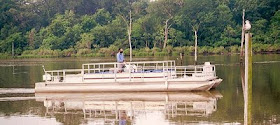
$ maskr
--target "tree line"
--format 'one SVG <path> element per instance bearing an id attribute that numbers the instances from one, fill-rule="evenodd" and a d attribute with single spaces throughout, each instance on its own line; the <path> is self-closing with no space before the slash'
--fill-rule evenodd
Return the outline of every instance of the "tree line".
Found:
<path id="1" fill-rule="evenodd" d="M 110 53 L 120 47 L 129 48 L 129 37 L 133 50 L 138 50 L 142 49 L 150 51 L 164 51 L 166 52 L 180 49 L 189 48 L 194 45 L 195 33 L 197 34 L 198 44 L 202 50 L 207 49 L 209 51 L 214 48 L 237 48 L 240 44 L 242 21 L 242 10 L 246 9 L 246 19 L 250 20 L 252 24 L 253 41 L 255 45 L 255 50 L 262 51 L 279 51 L 280 39 L 279 40 L 280 32 L 280 0 L 159 0 L 152 2 L 149 0 L 0 0 L 0 27 L 1 31 L 0 40 L 0 53 L 12 54 L 12 47 L 16 55 L 26 55 L 30 54 L 37 55 L 51 55 L 58 52 L 62 52 L 64 56 L 79 55 L 94 53 Z M 131 32 L 128 28 L 131 21 Z"/>

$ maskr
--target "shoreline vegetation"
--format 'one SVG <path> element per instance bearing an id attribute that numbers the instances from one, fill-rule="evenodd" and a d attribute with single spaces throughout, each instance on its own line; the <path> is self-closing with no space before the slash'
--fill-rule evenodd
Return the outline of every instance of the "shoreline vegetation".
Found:
<path id="1" fill-rule="evenodd" d="M 242 13 L 245 8 L 245 19 L 251 22 L 252 27 L 249 32 L 253 34 L 253 49 L 254 53 L 279 53 L 280 49 L 280 19 L 279 0 L 252 1 L 244 0 L 216 1 L 218 0 L 134 0 L 130 1 L 124 0 L 70 0 L 66 1 L 56 0 L 34 0 L 2 0 L 0 3 L 0 58 L 40 58 L 63 57 L 109 57 L 116 53 L 118 48 L 123 48 L 126 56 L 129 56 L 129 48 L 133 50 L 133 57 L 147 57 L 180 56 L 180 52 L 186 55 L 194 55 L 194 45 L 198 44 L 198 54 L 202 55 L 225 54 L 239 54 L 242 30 Z"/>
<path id="2" fill-rule="evenodd" d="M 28 50 L 24 51 L 21 55 L 15 55 L 13 58 L 11 54 L 5 53 L 0 53 L 0 59 L 19 58 L 42 58 L 75 57 L 106 57 L 115 56 L 117 52 L 118 48 L 117 46 L 111 45 L 111 46 L 107 48 L 91 49 L 79 49 L 77 50 L 73 48 L 71 48 L 64 50 L 56 50 L 44 49 Z M 135 49 L 133 51 L 133 57 L 152 57 L 175 56 L 180 56 L 180 52 L 184 55 L 194 55 L 194 46 L 190 46 L 176 47 L 168 46 L 164 49 L 161 49 L 157 47 L 151 48 L 145 47 L 147 48 Z M 202 46 L 203 47 L 198 47 L 198 54 L 201 55 L 225 55 L 240 54 L 240 47 L 238 46 L 223 47 L 223 46 L 218 47 Z M 253 44 L 253 53 L 258 54 L 280 54 L 280 44 L 275 45 L 267 44 L 261 44 L 255 43 L 257 44 Z M 125 55 L 129 57 L 129 48 L 128 48 L 124 50 Z"/>

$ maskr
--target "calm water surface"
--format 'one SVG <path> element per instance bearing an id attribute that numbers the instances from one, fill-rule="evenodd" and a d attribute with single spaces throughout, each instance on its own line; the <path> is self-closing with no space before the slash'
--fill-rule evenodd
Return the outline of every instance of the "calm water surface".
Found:
<path id="1" fill-rule="evenodd" d="M 44 125 L 57 124 L 65 124 L 69 125 L 88 124 L 129 124 L 144 125 L 195 124 L 244 124 L 244 104 L 239 61 L 239 56 L 223 56 L 201 56 L 198 58 L 199 62 L 209 61 L 216 65 L 217 75 L 223 79 L 222 84 L 215 90 L 208 92 L 153 93 L 85 93 L 73 94 L 69 93 L 57 94 L 33 94 L 34 83 L 42 80 L 42 76 L 43 72 L 42 65 L 48 70 L 62 69 L 67 68 L 81 68 L 82 63 L 97 62 L 107 62 L 114 61 L 116 58 L 70 58 L 48 59 L 28 59 L 0 60 L 0 125 L 27 124 L 27 125 L 38 124 Z M 280 55 L 253 55 L 253 87 L 252 122 L 255 124 L 280 124 Z M 163 58 L 137 58 L 136 60 L 177 60 L 177 57 L 165 57 Z M 193 57 L 185 57 L 182 64 L 193 64 Z"/>

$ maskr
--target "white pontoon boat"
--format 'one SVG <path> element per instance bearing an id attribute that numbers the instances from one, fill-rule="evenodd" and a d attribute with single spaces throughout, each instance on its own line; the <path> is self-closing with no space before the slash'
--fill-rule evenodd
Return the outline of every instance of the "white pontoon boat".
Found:
<path id="1" fill-rule="evenodd" d="M 68 69 L 62 70 L 44 71 L 45 73 L 43 77 L 44 82 L 40 82 L 35 84 L 35 91 L 38 92 L 119 92 L 154 91 L 206 91 L 212 88 L 216 87 L 221 83 L 222 79 L 219 79 L 216 75 L 215 66 L 206 61 L 204 65 L 186 66 L 176 66 L 174 61 L 146 61 L 144 62 L 125 62 L 125 69 L 118 69 L 120 64 L 115 62 L 107 63 L 95 63 L 83 64 L 81 69 Z"/>

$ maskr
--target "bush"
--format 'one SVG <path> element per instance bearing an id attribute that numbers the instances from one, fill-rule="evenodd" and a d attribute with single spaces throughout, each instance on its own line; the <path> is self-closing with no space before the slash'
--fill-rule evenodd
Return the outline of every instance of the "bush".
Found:
<path id="1" fill-rule="evenodd" d="M 171 55 L 173 48 L 172 46 L 168 45 L 169 46 L 165 46 L 167 47 L 162 50 L 162 51 L 168 53 L 166 54 Z"/>
<path id="2" fill-rule="evenodd" d="M 84 56 L 88 54 L 92 54 L 92 50 L 90 49 L 79 49 L 77 52 L 77 56 Z"/>
<path id="3" fill-rule="evenodd" d="M 70 57 L 77 52 L 75 50 L 74 48 L 68 48 L 70 49 L 66 49 L 62 51 L 64 57 Z"/>
<path id="4" fill-rule="evenodd" d="M 9 54 L 5 53 L 0 53 L 0 58 L 3 59 L 11 58 L 11 56 Z"/>
<path id="5" fill-rule="evenodd" d="M 150 56 L 148 52 L 135 52 L 135 56 L 137 57 Z"/>
<path id="6" fill-rule="evenodd" d="M 148 52 L 146 53 L 152 52 L 150 48 L 146 47 L 145 48 L 141 48 L 140 47 L 139 52 Z M 137 50 L 136 49 L 136 51 L 137 51 Z"/>
<path id="7" fill-rule="evenodd" d="M 212 51 L 214 54 L 224 54 L 225 52 L 225 50 L 223 46 L 219 46 L 221 47 L 214 47 Z"/>
<path id="8" fill-rule="evenodd" d="M 155 52 L 154 55 L 156 57 L 168 56 L 168 53 L 166 52 Z"/>
<path id="9" fill-rule="evenodd" d="M 185 54 L 190 54 L 194 53 L 195 49 L 195 47 L 193 46 L 187 46 L 183 48 L 185 48 L 184 51 L 185 49 Z"/>
<path id="10" fill-rule="evenodd" d="M 112 52 L 113 53 L 115 52 L 112 50 L 109 49 L 111 48 L 100 48 L 98 52 L 98 53 L 102 54 L 106 56 L 111 56 Z M 110 49 L 115 49 L 113 47 Z"/>
<path id="11" fill-rule="evenodd" d="M 178 52 L 174 52 L 173 50 L 172 55 L 173 56 L 179 56 L 181 54 Z"/>
<path id="12" fill-rule="evenodd" d="M 173 50 L 174 50 L 173 53 L 174 51 L 180 53 L 184 53 L 186 48 L 186 46 L 182 47 L 174 47 Z"/>
<path id="13" fill-rule="evenodd" d="M 130 56 L 130 49 L 128 48 L 126 49 L 125 49 L 123 53 L 124 53 L 125 56 Z"/>
<path id="14" fill-rule="evenodd" d="M 156 52 L 161 52 L 161 49 L 157 47 L 153 47 L 152 50 L 153 55 L 155 55 Z"/>
<path id="15" fill-rule="evenodd" d="M 114 45 L 110 45 L 109 50 L 112 52 L 118 52 L 119 47 L 118 49 L 118 47 Z"/>
<path id="16" fill-rule="evenodd" d="M 236 53 L 240 52 L 240 48 L 236 45 L 234 46 L 230 46 L 229 48 L 229 52 L 232 53 Z"/>
<path id="17" fill-rule="evenodd" d="M 33 57 L 31 58 L 40 57 L 61 57 L 63 56 L 63 52 L 61 50 L 57 50 L 43 49 L 39 49 L 35 50 L 27 50 L 23 52 L 21 56 L 29 58 Z"/>
<path id="18" fill-rule="evenodd" d="M 82 56 L 84 57 L 105 57 L 105 55 L 100 53 L 89 53 L 91 54 L 86 54 Z"/>
<path id="19" fill-rule="evenodd" d="M 270 45 L 272 44 L 264 44 L 256 43 L 252 45 L 253 52 L 258 53 L 271 52 L 275 52 L 280 51 L 280 45 L 278 44 Z"/>
<path id="20" fill-rule="evenodd" d="M 208 47 L 204 46 L 203 47 L 199 47 L 198 49 L 198 53 L 201 54 L 205 54 L 209 53 L 209 51 Z"/>

